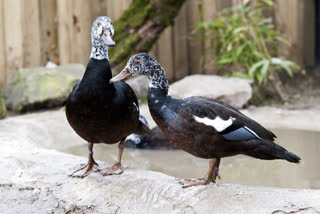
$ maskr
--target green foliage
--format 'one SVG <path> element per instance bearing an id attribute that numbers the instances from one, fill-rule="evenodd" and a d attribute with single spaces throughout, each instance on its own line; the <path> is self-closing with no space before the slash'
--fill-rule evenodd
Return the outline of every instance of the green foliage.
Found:
<path id="1" fill-rule="evenodd" d="M 265 13 L 273 9 L 273 2 L 270 0 L 260 0 L 254 3 L 247 0 L 243 0 L 243 2 L 231 8 L 223 9 L 213 21 L 207 22 L 200 22 L 196 27 L 194 32 L 200 32 L 202 39 L 210 41 L 210 49 L 215 52 L 216 57 L 213 61 L 214 65 L 220 70 L 222 69 L 232 73 L 228 75 L 251 78 L 256 80 L 261 84 L 267 81 L 274 70 L 284 69 L 292 77 L 292 69 L 298 69 L 299 66 L 292 62 L 279 57 L 275 57 L 280 43 L 288 43 L 279 34 L 276 30 L 270 17 L 266 17 Z"/>

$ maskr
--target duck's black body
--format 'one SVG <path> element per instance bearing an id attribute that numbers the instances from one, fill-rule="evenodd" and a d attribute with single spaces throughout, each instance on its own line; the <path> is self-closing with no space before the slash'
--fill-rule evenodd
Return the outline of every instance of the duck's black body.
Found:
<path id="1" fill-rule="evenodd" d="M 276 136 L 270 131 L 266 129 L 256 122 L 243 114 L 236 109 L 220 101 L 211 98 L 203 97 L 190 97 L 182 100 L 172 98 L 161 91 L 161 89 L 155 89 L 151 88 L 149 92 L 149 106 L 151 114 L 158 125 L 162 130 L 176 146 L 186 151 L 195 156 L 202 158 L 219 158 L 241 154 L 243 154 L 261 159 L 285 159 L 291 162 L 298 162 L 299 158 L 295 155 L 287 151 L 273 142 Z M 220 132 L 213 127 L 199 122 L 195 120 L 195 116 L 199 118 L 207 118 L 213 120 L 218 116 L 223 120 L 227 120 L 233 117 L 232 125 Z"/>
<path id="2" fill-rule="evenodd" d="M 140 53 L 131 57 L 123 71 L 111 80 L 113 83 L 128 76 L 128 72 L 132 75 L 146 75 L 149 80 L 149 87 L 148 102 L 151 115 L 159 127 L 174 145 L 184 150 L 197 157 L 211 159 L 208 174 L 204 180 L 192 183 L 185 186 L 186 187 L 195 185 L 206 184 L 216 179 L 221 158 L 241 154 L 261 159 L 269 160 L 276 159 L 284 159 L 290 162 L 298 163 L 301 158 L 273 142 L 276 136 L 270 131 L 232 107 L 220 101 L 206 97 L 191 97 L 184 99 L 174 99 L 168 95 L 168 90 L 169 86 L 164 70 L 158 62 L 149 55 L 145 53 Z"/>
<path id="3" fill-rule="evenodd" d="M 97 59 L 91 58 L 89 62 L 82 80 L 78 82 L 69 96 L 66 103 L 66 115 L 69 123 L 78 135 L 84 139 L 89 143 L 88 148 L 89 159 L 88 164 L 72 173 L 72 177 L 77 172 L 87 167 L 86 172 L 80 176 L 82 178 L 88 175 L 91 170 L 98 165 L 93 158 L 93 144 L 99 143 L 112 144 L 119 142 L 118 162 L 111 167 L 99 170 L 100 171 L 106 171 L 103 175 L 109 175 L 120 169 L 120 173 L 122 173 L 121 160 L 125 143 L 125 138 L 132 133 L 143 135 L 149 134 L 150 130 L 139 120 L 139 109 L 137 99 L 131 87 L 124 82 L 109 83 L 111 76 L 111 71 L 108 59 Z"/>
<path id="4" fill-rule="evenodd" d="M 85 73 L 82 80 L 75 86 L 66 103 L 66 113 L 69 123 L 79 136 L 91 143 L 102 143 L 111 144 L 115 143 L 136 131 L 138 132 L 139 116 L 138 101 L 132 89 L 124 82 L 118 82 L 113 84 L 109 83 L 111 76 L 111 72 L 109 63 L 107 59 L 99 60 L 91 58 L 89 62 Z"/>

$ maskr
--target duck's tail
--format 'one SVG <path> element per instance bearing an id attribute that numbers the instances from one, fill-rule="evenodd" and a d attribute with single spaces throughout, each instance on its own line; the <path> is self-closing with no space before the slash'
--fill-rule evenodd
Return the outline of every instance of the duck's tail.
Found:
<path id="1" fill-rule="evenodd" d="M 256 140 L 252 140 L 248 141 L 248 146 L 250 143 L 250 149 L 246 151 L 246 154 L 253 157 L 261 159 L 269 160 L 278 159 L 282 159 L 295 163 L 300 163 L 301 158 L 296 155 L 295 154 L 288 151 L 284 148 L 279 145 L 278 145 L 273 142 L 268 140 L 260 139 L 259 140 L 255 139 Z"/>

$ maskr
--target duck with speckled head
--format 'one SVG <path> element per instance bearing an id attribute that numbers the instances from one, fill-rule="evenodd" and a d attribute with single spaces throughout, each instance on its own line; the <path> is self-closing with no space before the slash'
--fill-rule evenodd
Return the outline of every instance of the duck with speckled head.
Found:
<path id="1" fill-rule="evenodd" d="M 275 134 L 268 130 L 258 123 L 240 112 L 235 108 L 221 101 L 207 97 L 196 96 L 183 99 L 176 99 L 168 95 L 168 90 L 169 86 L 165 71 L 157 61 L 147 53 L 140 53 L 131 57 L 123 70 L 109 81 L 116 82 L 134 75 L 144 75 L 148 77 L 149 81 L 148 103 L 150 112 L 154 120 L 173 145 L 197 157 L 201 158 L 210 159 L 209 169 L 204 179 L 195 179 L 182 181 L 183 187 L 187 187 L 207 184 L 211 182 L 215 182 L 219 172 L 219 167 L 221 158 L 242 154 L 256 158 L 266 160 L 282 159 L 294 163 L 299 163 L 301 158 L 274 142 L 276 137 Z"/>

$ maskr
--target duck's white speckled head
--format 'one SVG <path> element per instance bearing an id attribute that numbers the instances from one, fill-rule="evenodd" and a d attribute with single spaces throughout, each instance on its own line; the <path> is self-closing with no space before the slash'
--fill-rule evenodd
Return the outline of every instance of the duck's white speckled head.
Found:
<path id="1" fill-rule="evenodd" d="M 114 29 L 110 18 L 105 16 L 101 16 L 96 18 L 92 25 L 91 34 L 91 38 L 92 48 L 91 55 L 90 57 L 98 59 L 103 59 L 107 58 L 108 60 L 108 47 L 114 46 L 115 42 L 113 41 Z"/>
<path id="2" fill-rule="evenodd" d="M 122 72 L 118 74 L 118 75 L 111 79 L 111 82 L 114 82 L 130 77 L 130 76 L 143 75 L 147 76 L 149 80 L 149 87 L 155 88 L 168 89 L 168 80 L 167 80 L 165 71 L 157 61 L 153 57 L 146 53 L 140 53 L 135 55 L 134 55 L 130 58 Z"/>

